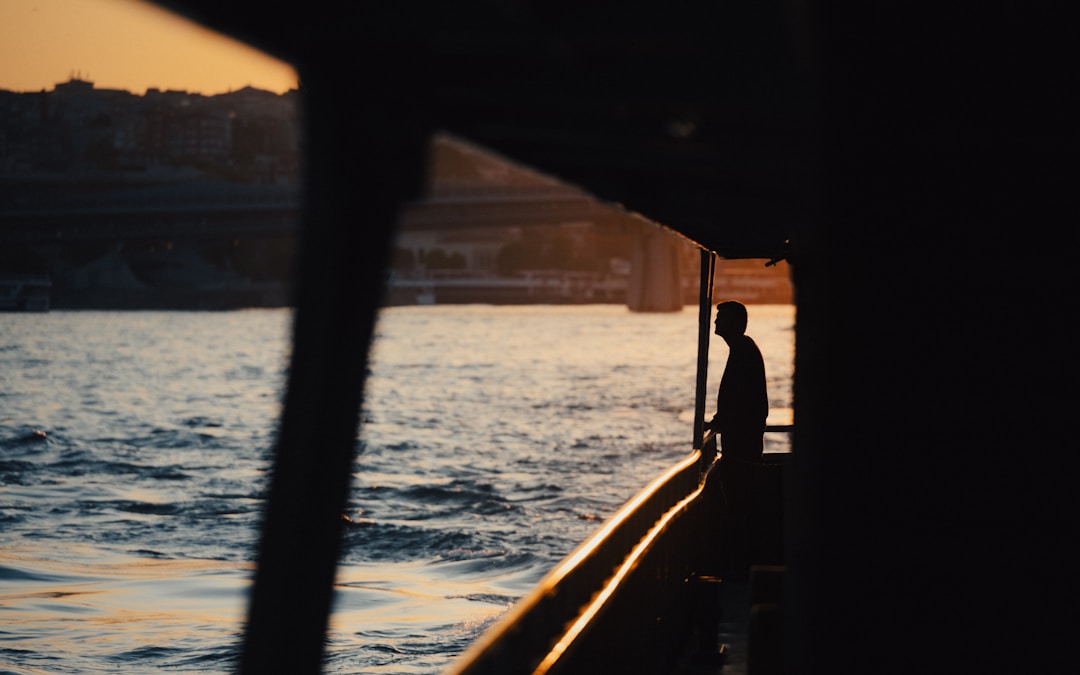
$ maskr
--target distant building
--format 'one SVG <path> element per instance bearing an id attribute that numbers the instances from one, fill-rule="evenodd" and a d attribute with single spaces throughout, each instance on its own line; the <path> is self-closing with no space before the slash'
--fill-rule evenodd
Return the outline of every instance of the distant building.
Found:
<path id="1" fill-rule="evenodd" d="M 221 159 L 227 157 L 231 148 L 231 123 L 227 113 L 201 107 L 172 115 L 168 121 L 165 130 L 165 139 L 166 157 L 171 160 L 210 159 Z"/>
<path id="2" fill-rule="evenodd" d="M 126 91 L 96 88 L 90 80 L 75 77 L 57 85 L 51 91 L 29 94 L 0 91 L 0 175 L 143 171 L 169 166 L 193 166 L 212 175 L 234 181 L 266 183 L 294 183 L 299 179 L 300 132 L 296 91 L 283 95 L 250 88 L 208 97 L 183 91 L 150 89 L 141 97 Z"/>

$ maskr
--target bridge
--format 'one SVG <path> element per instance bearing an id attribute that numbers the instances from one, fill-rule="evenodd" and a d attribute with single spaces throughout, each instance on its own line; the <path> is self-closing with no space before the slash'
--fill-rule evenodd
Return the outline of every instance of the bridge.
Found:
<path id="1" fill-rule="evenodd" d="M 33 180 L 0 180 L 0 243 L 9 253 L 0 256 L 0 267 L 12 265 L 12 256 L 38 261 L 27 270 L 48 273 L 54 280 L 54 296 L 79 305 L 90 291 L 108 292 L 117 298 L 145 286 L 245 287 L 252 280 L 285 284 L 289 273 L 284 259 L 299 224 L 303 194 L 298 186 L 237 184 L 211 180 L 125 181 L 95 177 L 78 179 L 50 178 Z M 634 309 L 669 310 L 683 306 L 676 249 L 678 242 L 616 206 L 599 202 L 571 186 L 532 182 L 487 186 L 474 182 L 437 183 L 429 196 L 405 206 L 399 223 L 402 231 L 444 232 L 489 230 L 589 222 L 599 231 L 626 233 L 636 238 L 633 267 L 625 297 Z M 99 270 L 79 270 L 73 259 L 84 266 L 95 260 Z"/>
<path id="2" fill-rule="evenodd" d="M 72 180 L 43 179 L 31 181 L 8 180 L 0 183 L 0 243 L 33 245 L 141 239 L 194 238 L 292 234 L 299 222 L 301 195 L 298 187 L 278 185 L 245 185 L 214 181 L 154 182 L 119 182 L 96 179 Z"/>

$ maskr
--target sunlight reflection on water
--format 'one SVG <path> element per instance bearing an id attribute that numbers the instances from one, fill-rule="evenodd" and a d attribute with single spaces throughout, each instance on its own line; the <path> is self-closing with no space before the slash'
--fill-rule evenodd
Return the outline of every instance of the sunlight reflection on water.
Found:
<path id="1" fill-rule="evenodd" d="M 34 549 L 5 549 L 3 557 L 4 567 L 0 573 L 0 603 L 7 621 L 2 643 L 39 653 L 31 662 L 42 668 L 59 657 L 63 672 L 97 672 L 107 662 L 122 670 L 144 670 L 143 661 L 151 650 L 176 655 L 165 660 L 180 663 L 185 655 L 203 653 L 206 644 L 228 644 L 237 638 L 251 565 L 203 560 L 167 560 L 103 555 L 102 550 L 89 547 L 68 547 L 61 556 L 43 560 Z M 226 671 L 231 654 L 219 653 L 216 659 L 204 656 L 204 663 Z M 18 592 L 11 592 L 11 582 L 17 582 Z M 49 570 L 40 574 L 33 570 Z"/>

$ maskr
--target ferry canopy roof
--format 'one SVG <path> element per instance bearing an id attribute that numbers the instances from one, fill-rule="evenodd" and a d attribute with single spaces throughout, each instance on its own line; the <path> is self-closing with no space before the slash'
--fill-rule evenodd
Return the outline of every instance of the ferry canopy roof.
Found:
<path id="1" fill-rule="evenodd" d="M 417 125 L 450 132 L 580 187 L 603 201 L 619 204 L 727 258 L 783 258 L 794 234 L 809 217 L 814 130 L 810 76 L 798 64 L 806 62 L 781 3 L 665 4 L 663 13 L 647 3 L 487 3 L 308 3 L 303 13 L 286 4 L 273 7 L 252 3 L 252 12 L 237 11 L 245 2 L 223 3 L 191 0 L 164 3 L 222 30 L 249 40 L 299 67 L 302 85 L 339 86 L 341 97 L 364 101 L 376 91 L 421 104 L 408 109 Z M 396 105 L 385 98 L 372 103 Z"/>

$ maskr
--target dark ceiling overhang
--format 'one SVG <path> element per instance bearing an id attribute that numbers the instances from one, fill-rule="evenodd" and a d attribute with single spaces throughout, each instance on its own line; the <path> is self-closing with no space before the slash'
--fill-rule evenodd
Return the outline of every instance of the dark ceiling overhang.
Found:
<path id="1" fill-rule="evenodd" d="M 370 93 L 410 96 L 432 129 L 451 132 L 581 188 L 601 200 L 635 212 L 726 258 L 788 258 L 792 241 L 811 216 L 814 129 L 812 96 L 805 55 L 799 53 L 799 19 L 780 2 L 706 3 L 665 3 L 663 13 L 646 3 L 405 2 L 383 3 L 306 2 L 302 8 L 241 1 L 172 0 L 161 3 L 219 30 L 241 38 L 296 66 L 304 86 L 340 87 L 341 101 L 362 100 Z"/>

